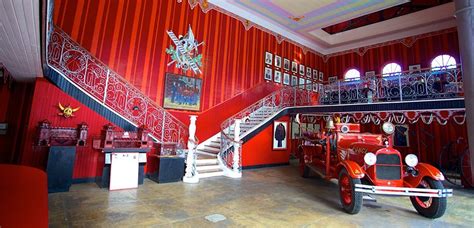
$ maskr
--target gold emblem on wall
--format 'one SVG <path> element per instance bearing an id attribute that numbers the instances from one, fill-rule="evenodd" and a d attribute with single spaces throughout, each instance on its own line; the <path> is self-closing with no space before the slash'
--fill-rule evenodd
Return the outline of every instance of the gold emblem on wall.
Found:
<path id="1" fill-rule="evenodd" d="M 73 117 L 74 115 L 72 114 L 80 109 L 80 107 L 74 108 L 73 108 L 69 105 L 65 107 L 64 108 L 60 102 L 59 101 L 58 107 L 59 105 L 60 113 L 57 114 L 66 118 Z"/>

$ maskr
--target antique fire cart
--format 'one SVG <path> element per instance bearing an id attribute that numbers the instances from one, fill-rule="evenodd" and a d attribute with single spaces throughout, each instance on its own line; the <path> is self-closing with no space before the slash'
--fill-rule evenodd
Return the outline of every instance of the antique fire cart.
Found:
<path id="1" fill-rule="evenodd" d="M 392 147 L 392 136 L 395 130 L 394 125 L 388 122 L 383 124 L 382 129 L 385 134 L 360 133 L 360 125 L 350 123 L 333 125 L 332 120 L 328 122 L 327 131 L 321 135 L 305 138 L 299 147 L 300 161 L 300 172 L 303 177 L 307 177 L 311 171 L 318 173 L 328 179 L 337 178 L 339 183 L 340 200 L 344 210 L 351 215 L 360 212 L 364 195 L 409 196 L 412 203 L 419 214 L 429 218 L 439 218 L 445 213 L 447 204 L 447 197 L 452 196 L 452 189 L 445 189 L 442 183 L 444 176 L 437 168 L 425 163 L 419 163 L 416 155 L 408 154 L 404 159 L 404 165 L 401 153 Z"/>

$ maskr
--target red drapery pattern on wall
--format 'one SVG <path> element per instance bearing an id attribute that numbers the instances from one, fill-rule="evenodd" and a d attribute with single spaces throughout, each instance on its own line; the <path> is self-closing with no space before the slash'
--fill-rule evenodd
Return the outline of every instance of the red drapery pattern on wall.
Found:
<path id="1" fill-rule="evenodd" d="M 325 71 L 322 58 L 313 53 L 304 54 L 301 48 L 291 43 L 284 41 L 279 45 L 274 35 L 256 28 L 250 28 L 247 32 L 242 22 L 228 15 L 212 10 L 207 13 L 203 13 L 200 7 L 191 8 L 187 1 L 180 3 L 174 0 L 80 0 L 55 0 L 54 22 L 75 40 L 115 71 L 124 77 L 158 103 L 162 104 L 164 89 L 164 81 L 166 72 L 181 73 L 173 66 L 167 67 L 167 63 L 172 59 L 164 52 L 172 43 L 165 31 L 171 30 L 177 35 L 186 33 L 190 24 L 197 40 L 206 42 L 201 48 L 203 56 L 203 74 L 199 76 L 203 79 L 201 111 L 205 111 L 229 99 L 238 94 L 263 82 L 265 50 L 316 69 Z"/>
<path id="2" fill-rule="evenodd" d="M 415 65 L 420 64 L 422 69 L 431 67 L 431 61 L 437 56 L 443 54 L 451 55 L 455 58 L 457 63 L 460 63 L 457 31 L 453 29 L 449 29 L 444 33 L 419 39 L 417 40 L 409 47 L 401 42 L 384 46 L 369 49 L 361 56 L 359 53 L 353 52 L 336 56 L 330 57 L 328 61 L 328 76 L 338 76 L 339 79 L 343 79 L 344 75 L 349 69 L 354 68 L 360 71 L 362 76 L 368 71 L 375 71 L 375 74 L 381 74 L 383 68 L 386 64 L 394 62 L 398 64 L 402 67 L 402 71 L 407 71 L 410 65 Z"/>

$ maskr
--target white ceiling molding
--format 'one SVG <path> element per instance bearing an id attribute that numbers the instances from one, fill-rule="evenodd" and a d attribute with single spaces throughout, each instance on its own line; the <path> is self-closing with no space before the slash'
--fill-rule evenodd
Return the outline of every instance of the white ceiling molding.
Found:
<path id="1" fill-rule="evenodd" d="M 42 76 L 41 60 L 40 53 L 40 19 L 39 14 L 40 12 L 38 0 L 0 0 L 0 60 L 16 80 L 30 80 L 37 77 Z"/>
<path id="2" fill-rule="evenodd" d="M 329 55 L 349 50 L 373 45 L 417 35 L 438 31 L 449 28 L 456 27 L 456 23 L 453 16 L 454 12 L 454 3 L 452 2 L 384 21 L 339 33 L 331 35 L 320 29 L 315 30 L 304 34 L 300 32 L 294 31 L 287 27 L 256 12 L 250 10 L 231 0 L 208 0 L 208 2 L 217 6 L 222 9 L 252 22 L 299 44 L 305 46 L 322 55 Z"/>

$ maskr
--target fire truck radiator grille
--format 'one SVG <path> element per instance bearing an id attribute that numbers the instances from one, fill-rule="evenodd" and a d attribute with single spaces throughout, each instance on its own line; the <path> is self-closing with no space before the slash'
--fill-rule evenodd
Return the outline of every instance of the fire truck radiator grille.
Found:
<path id="1" fill-rule="evenodd" d="M 400 157 L 396 154 L 378 154 L 377 156 L 376 169 L 376 175 L 377 179 L 386 180 L 397 180 L 401 179 L 401 168 Z"/>
<path id="2" fill-rule="evenodd" d="M 376 164 L 379 165 L 400 165 L 400 157 L 396 154 L 378 154 Z"/>

